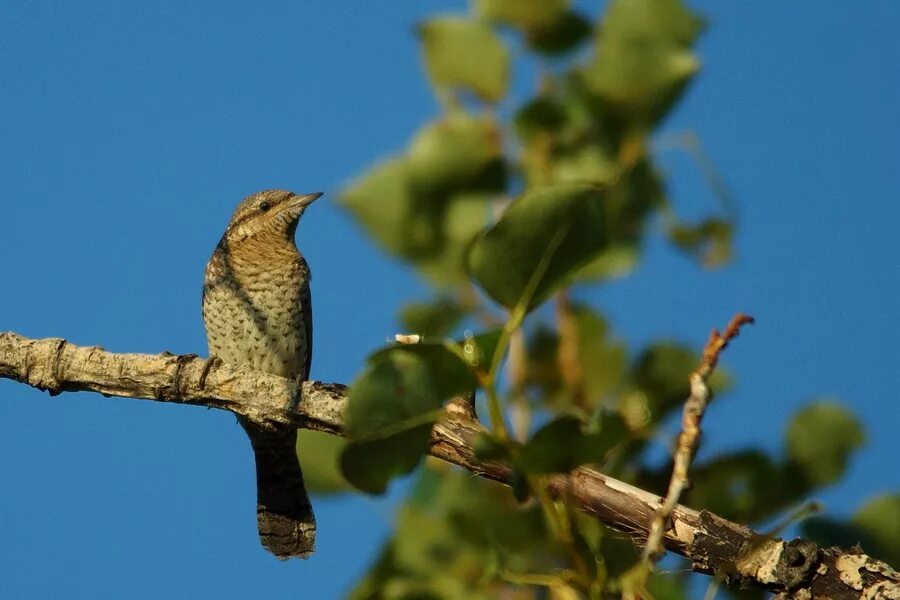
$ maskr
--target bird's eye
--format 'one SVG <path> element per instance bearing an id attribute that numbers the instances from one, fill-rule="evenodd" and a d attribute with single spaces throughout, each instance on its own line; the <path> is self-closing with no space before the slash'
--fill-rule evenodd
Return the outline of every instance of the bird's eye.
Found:
<path id="1" fill-rule="evenodd" d="M 271 207 L 270 203 L 266 201 L 264 201 L 259 204 L 259 210 L 262 212 L 267 212 Z"/>

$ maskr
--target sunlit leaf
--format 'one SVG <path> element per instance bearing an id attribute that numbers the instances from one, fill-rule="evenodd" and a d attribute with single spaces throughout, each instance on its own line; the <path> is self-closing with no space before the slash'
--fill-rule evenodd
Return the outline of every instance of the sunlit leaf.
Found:
<path id="1" fill-rule="evenodd" d="M 680 0 L 613 0 L 608 6 L 596 39 L 596 53 L 593 61 L 582 73 L 589 88 L 610 104 L 641 123 L 650 124 L 662 115 L 675 100 L 686 83 L 699 69 L 699 63 L 690 47 L 702 27 L 702 21 L 691 13 Z"/>
<path id="2" fill-rule="evenodd" d="M 470 272 L 485 291 L 496 301 L 508 307 L 513 307 L 523 298 L 542 262 L 546 267 L 535 288 L 529 306 L 535 307 L 577 270 L 601 252 L 605 246 L 605 226 L 603 206 L 605 195 L 599 188 L 588 185 L 556 185 L 532 191 L 512 203 L 498 222 L 475 241 L 469 254 L 468 261 Z"/>
<path id="3" fill-rule="evenodd" d="M 508 83 L 509 53 L 501 38 L 486 24 L 459 17 L 447 16 L 429 20 L 417 29 L 422 40 L 425 64 L 430 80 L 439 89 L 450 89 L 461 88 L 471 92 L 487 102 L 497 102 L 505 95 Z"/>
<path id="4" fill-rule="evenodd" d="M 394 158 L 377 165 L 342 191 L 339 202 L 348 208 L 354 216 L 373 238 L 388 252 L 405 257 L 411 257 L 419 253 L 422 246 L 432 246 L 434 235 L 427 232 L 415 232 L 413 225 L 417 206 L 416 201 L 410 190 L 410 179 L 408 163 L 404 158 Z"/>
<path id="5" fill-rule="evenodd" d="M 474 236 L 486 226 L 488 219 L 488 204 L 491 198 L 487 193 L 471 192 L 453 192 L 448 188 L 439 193 L 424 194 L 415 191 L 413 172 L 423 176 L 427 156 L 420 155 L 414 169 L 409 159 L 397 158 L 379 164 L 341 193 L 340 201 L 367 231 L 385 250 L 417 265 L 429 279 L 439 286 L 462 282 L 467 278 L 464 261 L 466 249 Z M 463 176 L 453 185 L 457 187 L 467 182 L 472 186 L 486 185 L 486 180 L 496 176 L 490 174 L 493 167 L 487 166 L 482 176 L 473 175 L 475 180 L 466 180 Z M 466 161 L 457 160 L 457 165 L 464 169 Z M 483 161 L 477 164 L 488 165 Z"/>
<path id="6" fill-rule="evenodd" d="M 476 16 L 496 23 L 513 26 L 523 30 L 530 30 L 543 28 L 553 23 L 564 14 L 569 4 L 569 0 L 473 0 L 473 6 Z"/>
<path id="7" fill-rule="evenodd" d="M 865 438 L 862 426 L 858 419 L 839 403 L 832 401 L 820 401 L 800 410 L 792 419 L 786 435 L 786 444 L 789 457 L 809 482 L 815 485 L 826 485 L 839 479 L 843 475 L 852 452 L 863 444 Z"/>
<path id="8" fill-rule="evenodd" d="M 565 183 L 591 183 L 599 185 L 613 183 L 618 173 L 618 167 L 614 157 L 597 145 L 584 145 L 568 153 L 555 157 L 552 167 L 553 181 Z"/>

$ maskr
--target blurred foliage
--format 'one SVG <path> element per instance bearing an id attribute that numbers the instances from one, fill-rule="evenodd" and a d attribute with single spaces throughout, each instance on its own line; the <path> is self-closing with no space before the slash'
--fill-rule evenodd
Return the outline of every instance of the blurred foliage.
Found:
<path id="1" fill-rule="evenodd" d="M 414 267 L 433 288 L 433 297 L 412 300 L 398 311 L 403 332 L 425 335 L 423 343 L 389 347 L 376 352 L 353 385 L 347 411 L 347 441 L 303 433 L 298 444 L 311 487 L 324 494 L 353 488 L 381 494 L 394 478 L 415 471 L 413 488 L 396 514 L 396 528 L 369 572 L 350 595 L 358 599 L 619 598 L 629 583 L 621 577 L 639 558 L 635 543 L 561 501 L 552 501 L 542 493 L 541 478 L 586 464 L 660 494 L 668 482 L 670 465 L 659 462 L 661 427 L 673 421 L 689 392 L 688 375 L 699 365 L 698 349 L 662 338 L 631 348 L 597 307 L 573 299 L 584 286 L 613 285 L 639 264 L 643 244 L 658 222 L 671 245 L 705 267 L 722 267 L 731 260 L 734 227 L 721 181 L 704 158 L 700 165 L 721 203 L 693 223 L 680 223 L 649 142 L 701 67 L 693 47 L 705 23 L 679 0 L 611 0 L 597 21 L 566 0 L 471 0 L 469 14 L 441 15 L 417 25 L 424 70 L 443 112 L 416 132 L 405 149 L 366 170 L 342 191 L 340 202 L 382 250 Z M 865 436 L 859 421 L 836 401 L 819 401 L 804 408 L 790 422 L 781 454 L 748 447 L 695 463 L 686 503 L 753 526 L 777 521 L 823 487 L 838 482 Z M 473 398 L 491 426 L 475 447 L 480 458 L 509 461 L 514 472 L 511 489 L 424 457 L 430 428 L 449 398 Z M 889 494 L 871 501 L 848 521 L 820 515 L 803 523 L 804 533 L 824 542 L 859 543 L 886 559 L 899 561 L 900 497 Z M 648 598 L 691 598 L 686 574 L 676 569 L 647 580 Z M 525 92 L 510 79 L 520 62 L 536 71 L 534 90 Z M 721 368 L 708 383 L 719 396 L 731 386 Z M 728 591 L 739 598 L 760 595 Z"/>
<path id="2" fill-rule="evenodd" d="M 859 544 L 870 554 L 893 565 L 900 564 L 900 493 L 895 492 L 881 495 L 871 499 L 849 519 L 844 520 L 827 517 L 814 517 L 803 523 L 803 534 L 822 544 L 849 547 Z"/>

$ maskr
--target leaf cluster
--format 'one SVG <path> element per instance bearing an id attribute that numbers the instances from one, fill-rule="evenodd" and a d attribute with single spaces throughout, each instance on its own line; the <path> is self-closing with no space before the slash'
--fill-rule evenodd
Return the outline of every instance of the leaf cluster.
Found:
<path id="1" fill-rule="evenodd" d="M 538 598 L 617 597 L 628 590 L 623 574 L 638 560 L 634 545 L 561 500 L 544 497 L 541 478 L 587 465 L 659 493 L 665 489 L 671 464 L 659 462 L 660 432 L 688 395 L 688 376 L 699 364 L 696 352 L 672 340 L 656 340 L 635 349 L 619 338 L 599 308 L 573 299 L 585 285 L 610 285 L 636 268 L 656 215 L 673 246 L 707 267 L 726 265 L 731 256 L 732 220 L 719 209 L 695 224 L 679 221 L 649 141 L 701 68 L 693 47 L 705 24 L 679 0 L 611 0 L 599 20 L 582 13 L 565 0 L 472 0 L 468 14 L 437 16 L 416 26 L 426 76 L 444 112 L 421 128 L 404 149 L 368 169 L 345 188 L 339 201 L 380 248 L 415 268 L 433 288 L 433 298 L 413 300 L 398 311 L 403 331 L 424 336 L 423 344 L 390 346 L 374 353 L 352 387 L 346 418 L 348 441 L 302 432 L 299 443 L 308 473 L 308 480 L 324 493 L 354 489 L 382 494 L 393 479 L 415 471 L 413 491 L 397 512 L 397 528 L 353 598 Z M 773 522 L 821 488 L 839 480 L 865 436 L 858 421 L 837 402 L 813 402 L 792 419 L 780 455 L 751 448 L 694 464 L 687 503 L 748 524 Z M 431 428 L 448 400 L 456 396 L 473 401 L 491 426 L 476 447 L 481 459 L 506 461 L 513 466 L 513 491 L 424 458 Z M 862 539 L 889 558 L 897 556 L 896 535 L 887 535 L 877 524 L 900 522 L 897 496 L 886 496 L 867 505 L 849 522 L 818 517 L 803 525 L 808 534 L 831 540 Z M 658 598 L 688 598 L 683 574 L 650 577 L 648 592 Z M 536 89 L 524 97 L 510 93 L 514 60 L 526 62 L 539 74 Z M 708 383 L 720 395 L 731 383 L 721 370 Z"/>

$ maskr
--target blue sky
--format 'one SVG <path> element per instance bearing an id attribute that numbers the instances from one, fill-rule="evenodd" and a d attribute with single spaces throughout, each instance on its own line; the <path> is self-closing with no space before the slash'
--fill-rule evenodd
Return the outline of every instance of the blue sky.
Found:
<path id="1" fill-rule="evenodd" d="M 374 160 L 404 146 L 416 127 L 439 112 L 422 74 L 411 24 L 437 11 L 463 9 L 463 2 L 111 2 L 27 2 L 6 2 L 0 24 L 0 328 L 34 337 L 55 336 L 120 352 L 206 352 L 199 307 L 202 269 L 235 204 L 247 193 L 270 187 L 327 193 L 305 216 L 297 239 L 313 268 L 316 336 L 313 377 L 329 381 L 352 381 L 367 353 L 396 331 L 395 308 L 403 301 L 427 296 L 414 272 L 379 253 L 329 198 Z M 636 344 L 663 335 L 701 346 L 711 328 L 743 309 L 759 319 L 728 352 L 725 362 L 739 385 L 713 406 L 706 420 L 706 452 L 755 444 L 777 450 L 789 415 L 813 397 L 841 397 L 864 421 L 870 442 L 853 462 L 851 476 L 819 496 L 835 514 L 849 514 L 871 494 L 900 488 L 896 435 L 900 422 L 900 319 L 895 318 L 900 291 L 900 95 L 897 3 L 694 2 L 711 23 L 698 48 L 705 68 L 663 130 L 696 131 L 741 203 L 736 264 L 718 272 L 701 271 L 655 236 L 636 276 L 588 294 L 613 318 L 618 334 Z M 0 597 L 337 597 L 364 570 L 391 526 L 392 500 L 354 497 L 316 501 L 320 551 L 307 562 L 279 563 L 260 550 L 255 532 L 252 456 L 233 416 L 194 408 L 70 393 L 53 398 L 6 380 L 0 385 Z M 704 215 L 716 202 L 690 159 L 667 150 L 661 156 L 680 215 Z M 519 69 L 516 88 L 528 89 L 527 73 Z"/>

